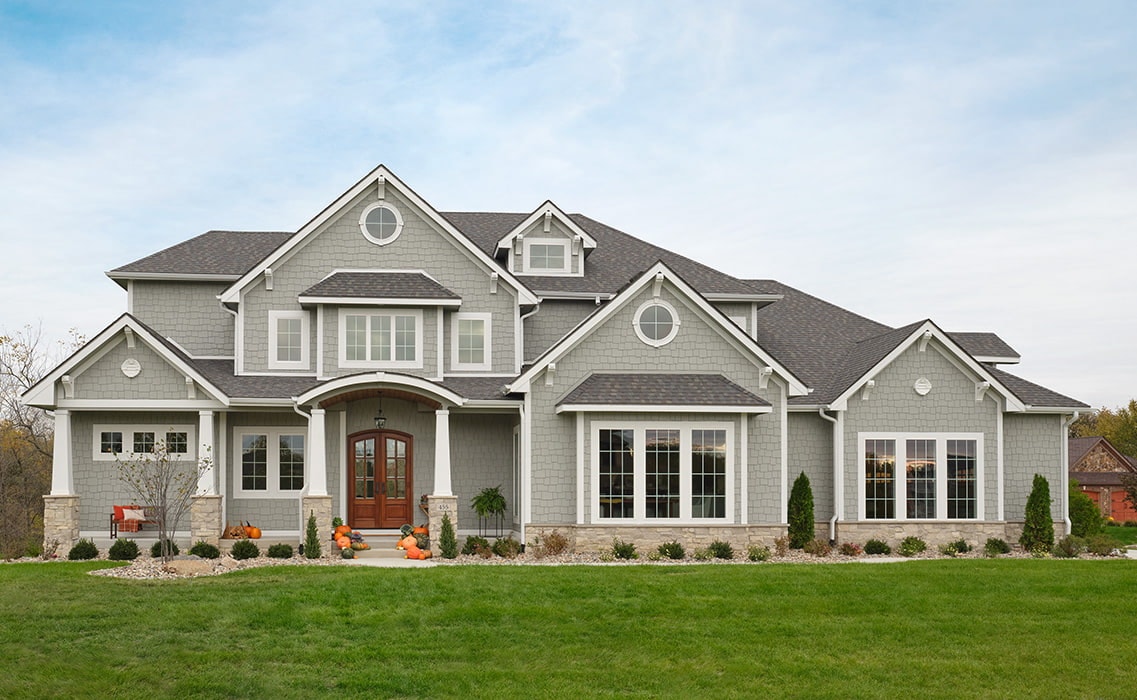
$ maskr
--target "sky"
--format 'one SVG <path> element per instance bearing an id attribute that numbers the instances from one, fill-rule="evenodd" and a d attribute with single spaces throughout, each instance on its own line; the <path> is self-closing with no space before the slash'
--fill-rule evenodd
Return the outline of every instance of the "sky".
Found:
<path id="1" fill-rule="evenodd" d="M 547 199 L 739 277 L 776 279 L 893 327 L 928 318 L 947 331 L 995 331 L 1024 358 L 1012 372 L 1097 407 L 1118 407 L 1137 395 L 1137 2 L 590 2 L 192 2 L 0 2 L 0 254 L 0 333 L 32 325 L 53 341 L 75 329 L 89 338 L 125 310 L 125 292 L 103 273 L 211 229 L 294 231 L 380 162 L 441 211 L 531 211 Z"/>

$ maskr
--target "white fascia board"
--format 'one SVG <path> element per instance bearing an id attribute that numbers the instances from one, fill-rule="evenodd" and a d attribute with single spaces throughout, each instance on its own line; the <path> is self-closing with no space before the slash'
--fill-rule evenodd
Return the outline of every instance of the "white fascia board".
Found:
<path id="1" fill-rule="evenodd" d="M 240 279 L 240 275 L 222 274 L 184 273 L 156 273 L 134 272 L 117 273 L 113 271 L 103 273 L 109 278 L 116 281 L 125 280 L 151 280 L 174 281 L 197 281 L 212 282 L 235 281 Z"/>
<path id="2" fill-rule="evenodd" d="M 704 295 L 707 300 L 713 302 L 766 302 L 770 303 L 782 300 L 785 295 L 775 294 L 756 294 L 734 293 L 706 293 Z"/>
<path id="3" fill-rule="evenodd" d="M 120 341 L 117 336 L 128 326 L 134 334 L 145 343 L 148 349 L 157 354 L 183 374 L 193 379 L 196 385 L 211 395 L 222 405 L 228 405 L 228 397 L 215 386 L 167 348 L 163 343 L 128 314 L 123 314 L 31 387 L 19 396 L 22 404 L 48 409 L 56 406 L 54 390 L 55 382 L 64 376 L 91 363 Z M 182 401 L 178 405 L 187 406 L 189 401 Z"/>
<path id="4" fill-rule="evenodd" d="M 810 389 L 786 368 L 776 361 L 749 336 L 662 262 L 657 262 L 629 285 L 608 304 L 592 314 L 548 350 L 510 386 L 510 391 L 521 391 L 520 386 L 528 388 L 529 382 L 551 363 L 556 361 L 580 342 L 625 305 L 660 274 L 677 288 L 681 295 L 703 312 L 723 332 L 787 382 L 790 396 L 809 394 Z"/>
<path id="5" fill-rule="evenodd" d="M 426 214 L 428 218 L 474 258 L 481 262 L 488 271 L 499 272 L 499 277 L 515 288 L 522 303 L 537 303 L 537 297 L 515 277 L 503 268 L 437 212 L 438 211 L 392 173 L 383 165 L 379 165 L 337 198 L 303 226 L 290 238 L 218 296 L 222 302 L 238 302 L 241 289 L 260 277 L 265 269 L 273 266 L 299 245 L 313 232 L 339 212 L 353 199 L 375 185 L 379 177 L 383 176 L 386 188 L 392 186 L 413 204 Z"/>
<path id="6" fill-rule="evenodd" d="M 926 321 L 918 327 L 881 360 L 865 373 L 830 404 L 824 407 L 828 410 L 846 410 L 849 399 L 871 379 L 920 340 L 924 333 L 931 331 L 933 337 L 949 354 L 944 356 L 957 365 L 961 364 L 975 376 L 990 383 L 992 389 L 1006 400 L 1007 411 L 1018 412 L 1026 410 L 1026 405 L 1020 400 L 1004 385 L 1000 382 L 981 364 L 976 361 L 932 321 Z"/>
<path id="7" fill-rule="evenodd" d="M 1056 407 L 1036 406 L 1027 404 L 1022 412 L 1033 414 L 1049 414 L 1070 415 L 1076 413 L 1082 414 L 1096 411 L 1095 409 L 1084 407 Z"/>
<path id="8" fill-rule="evenodd" d="M 411 375 L 379 371 L 341 377 L 317 386 L 298 396 L 294 396 L 290 399 L 298 406 L 310 403 L 332 395 L 363 386 L 378 384 L 386 384 L 410 389 L 416 392 L 455 406 L 465 406 L 466 398 L 432 381 Z"/>
<path id="9" fill-rule="evenodd" d="M 369 297 L 338 297 L 298 296 L 298 302 L 302 305 L 313 305 L 322 304 L 342 306 L 346 305 L 375 306 L 428 307 L 426 306 L 457 308 L 463 303 L 460 299 L 405 298 Z"/>
<path id="10" fill-rule="evenodd" d="M 646 404 L 642 405 L 630 404 L 562 404 L 557 406 L 555 410 L 556 414 L 582 412 L 595 413 L 599 412 L 620 413 L 730 413 L 763 414 L 772 413 L 772 406 L 704 405 L 666 405 Z"/>
<path id="11" fill-rule="evenodd" d="M 563 292 L 547 291 L 549 292 L 536 291 L 541 301 L 550 300 L 573 300 L 578 301 L 582 300 L 589 301 L 594 301 L 598 298 L 602 301 L 609 301 L 617 295 L 611 293 Z"/>
<path id="12" fill-rule="evenodd" d="M 547 200 L 539 206 L 525 219 L 499 240 L 496 249 L 500 250 L 511 246 L 514 239 L 528 228 L 536 223 L 548 212 L 574 234 L 580 236 L 583 248 L 594 249 L 598 245 L 595 239 L 571 219 L 563 210 L 550 200 Z"/>
<path id="13" fill-rule="evenodd" d="M 1016 356 L 988 356 L 978 355 L 973 357 L 977 362 L 989 364 L 1018 364 L 1021 358 Z"/>
<path id="14" fill-rule="evenodd" d="M 94 399 L 63 399 L 57 402 L 57 409 L 80 410 L 133 411 L 177 411 L 200 410 L 220 410 L 227 408 L 229 404 L 214 400 L 141 399 L 126 399 L 116 400 Z"/>
<path id="15" fill-rule="evenodd" d="M 282 407 L 293 408 L 295 404 L 294 400 L 290 398 L 234 398 L 230 400 L 230 407 Z"/>

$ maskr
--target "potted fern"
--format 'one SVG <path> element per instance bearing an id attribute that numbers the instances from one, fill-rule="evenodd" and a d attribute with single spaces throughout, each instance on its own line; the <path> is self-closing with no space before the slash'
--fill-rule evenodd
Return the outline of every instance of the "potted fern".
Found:
<path id="1" fill-rule="evenodd" d="M 471 504 L 479 518 L 479 530 L 481 535 L 485 536 L 487 521 L 494 520 L 496 532 L 495 536 L 500 536 L 502 532 L 502 517 L 508 507 L 504 496 L 501 491 L 501 485 L 497 486 L 484 488 L 472 499 Z"/>

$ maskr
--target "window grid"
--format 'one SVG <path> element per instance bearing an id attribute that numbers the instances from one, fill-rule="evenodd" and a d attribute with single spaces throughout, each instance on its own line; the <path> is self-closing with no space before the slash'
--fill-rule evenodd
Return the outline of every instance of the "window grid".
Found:
<path id="1" fill-rule="evenodd" d="M 365 365 L 372 363 L 396 363 L 400 366 L 411 366 L 420 361 L 419 352 L 420 336 L 419 315 L 406 313 L 358 314 L 343 314 L 343 346 L 341 361 Z"/>
<path id="2" fill-rule="evenodd" d="M 921 519 L 936 518 L 936 439 L 915 439 L 906 441 L 906 513 L 908 518 Z"/>
<path id="3" fill-rule="evenodd" d="M 137 454 L 153 453 L 155 441 L 155 432 L 133 432 L 133 452 Z"/>
<path id="4" fill-rule="evenodd" d="M 639 319 L 640 327 L 645 336 L 653 340 L 660 340 L 664 338 L 670 333 L 673 326 L 673 319 L 669 310 L 659 305 L 654 305 L 644 310 Z"/>
<path id="5" fill-rule="evenodd" d="M 458 319 L 458 362 L 462 364 L 482 364 L 485 360 L 485 321 L 481 319 Z"/>
<path id="6" fill-rule="evenodd" d="M 119 431 L 106 431 L 100 433 L 100 452 L 103 454 L 118 454 L 122 453 L 123 445 L 123 434 Z"/>
<path id="7" fill-rule="evenodd" d="M 606 518 L 634 518 L 634 430 L 602 429 L 599 432 L 599 482 L 600 516 Z"/>
<path id="8" fill-rule="evenodd" d="M 188 437 L 186 432 L 166 432 L 165 439 L 166 449 L 169 454 L 184 454 L 188 453 Z"/>
<path id="9" fill-rule="evenodd" d="M 561 271 L 565 269 L 565 262 L 566 246 L 562 244 L 534 244 L 529 246 L 529 262 L 528 269 L 533 270 L 552 270 Z"/>
<path id="10" fill-rule="evenodd" d="M 262 434 L 242 435 L 242 490 L 252 491 L 267 490 L 267 435 Z"/>
<path id="11" fill-rule="evenodd" d="M 295 491 L 303 488 L 304 482 L 305 449 L 303 435 L 280 435 L 278 439 L 279 457 L 279 488 L 283 491 Z"/>
<path id="12" fill-rule="evenodd" d="M 681 451 L 679 430 L 646 430 L 645 435 L 646 484 L 645 493 L 646 499 L 645 518 L 680 518 L 680 473 Z"/>
<path id="13" fill-rule="evenodd" d="M 866 519 L 889 519 L 895 517 L 895 440 L 871 439 L 866 441 L 865 452 L 865 499 Z"/>
<path id="14" fill-rule="evenodd" d="M 395 361 L 414 361 L 416 345 L 416 320 L 414 316 L 395 316 Z"/>
<path id="15" fill-rule="evenodd" d="M 277 322 L 277 360 L 283 362 L 300 362 L 302 358 L 302 348 L 301 344 L 302 332 L 302 321 L 298 318 L 279 318 Z"/>
<path id="16" fill-rule="evenodd" d="M 726 514 L 726 431 L 697 429 L 692 431 L 691 457 L 692 461 L 692 517 L 702 517 L 723 518 Z"/>
<path id="17" fill-rule="evenodd" d="M 975 440 L 947 440 L 947 518 L 977 518 L 977 444 Z"/>
<path id="18" fill-rule="evenodd" d="M 371 328 L 370 339 L 370 359 L 374 361 L 389 361 L 391 357 L 391 318 L 387 316 L 369 316 Z"/>

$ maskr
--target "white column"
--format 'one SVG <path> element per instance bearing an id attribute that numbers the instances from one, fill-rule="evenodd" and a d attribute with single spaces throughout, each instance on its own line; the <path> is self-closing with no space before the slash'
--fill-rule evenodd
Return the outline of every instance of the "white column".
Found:
<path id="1" fill-rule="evenodd" d="M 308 473 L 309 479 L 307 495 L 312 496 L 328 496 L 327 485 L 326 446 L 325 409 L 313 408 L 309 421 L 309 444 L 307 448 Z"/>
<path id="2" fill-rule="evenodd" d="M 436 414 L 435 454 L 434 495 L 447 496 L 452 496 L 450 439 L 449 424 L 449 409 L 438 409 Z"/>
<path id="3" fill-rule="evenodd" d="M 210 411 L 199 411 L 198 442 L 198 450 L 197 455 L 199 464 L 208 458 L 210 466 L 200 474 L 198 482 L 197 495 L 216 495 L 216 457 L 214 453 L 214 436 L 213 423 L 214 413 Z"/>
<path id="4" fill-rule="evenodd" d="M 54 417 L 54 436 L 51 495 L 73 495 L 73 480 L 70 411 L 62 409 L 56 409 Z"/>

